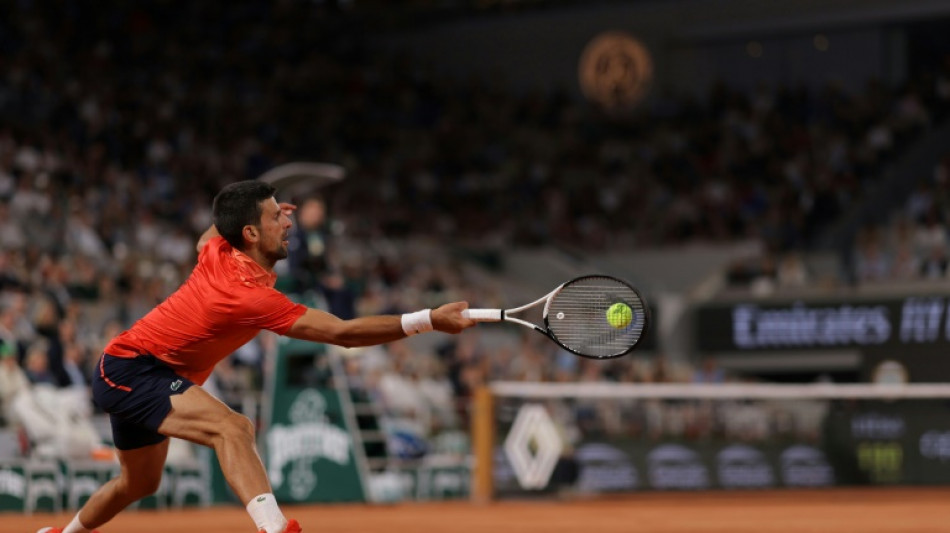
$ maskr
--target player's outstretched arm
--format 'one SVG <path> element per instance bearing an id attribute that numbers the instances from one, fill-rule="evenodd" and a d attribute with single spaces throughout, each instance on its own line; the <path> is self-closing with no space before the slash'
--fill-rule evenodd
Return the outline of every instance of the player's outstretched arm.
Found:
<path id="1" fill-rule="evenodd" d="M 449 333 L 457 333 L 476 324 L 473 320 L 463 317 L 461 311 L 468 308 L 467 302 L 453 302 L 432 310 L 427 310 L 401 315 L 383 315 L 362 317 L 349 320 L 343 320 L 329 313 L 314 309 L 308 309 L 285 334 L 290 337 L 346 347 L 367 346 L 386 343 L 400 339 L 412 334 L 433 330 Z"/>

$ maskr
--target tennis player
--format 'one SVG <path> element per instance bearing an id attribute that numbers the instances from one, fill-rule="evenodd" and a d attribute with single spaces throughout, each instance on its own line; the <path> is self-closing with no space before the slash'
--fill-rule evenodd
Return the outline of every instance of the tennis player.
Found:
<path id="1" fill-rule="evenodd" d="M 214 365 L 265 329 L 299 339 L 351 347 L 384 343 L 431 330 L 456 333 L 476 323 L 461 316 L 468 303 L 458 302 L 398 316 L 372 316 L 343 320 L 331 314 L 297 304 L 273 288 L 276 278 L 274 263 L 286 257 L 293 205 L 275 201 L 273 186 L 253 180 L 234 183 L 223 188 L 213 201 L 213 225 L 198 242 L 198 264 L 184 284 L 163 302 L 106 346 L 93 383 L 93 398 L 109 414 L 121 468 L 119 476 L 100 487 L 65 528 L 43 528 L 37 533 L 86 533 L 106 523 L 128 505 L 158 490 L 171 436 L 214 448 L 227 482 L 243 503 L 260 533 L 294 533 L 302 531 L 296 520 L 287 520 L 279 509 L 255 445 L 255 429 L 250 420 L 234 411 L 199 387 L 213 371 Z"/>

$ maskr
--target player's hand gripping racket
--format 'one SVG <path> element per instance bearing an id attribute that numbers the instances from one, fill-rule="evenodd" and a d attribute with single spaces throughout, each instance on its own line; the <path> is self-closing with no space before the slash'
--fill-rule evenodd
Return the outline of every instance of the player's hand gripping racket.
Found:
<path id="1" fill-rule="evenodd" d="M 511 322 L 534 329 L 546 335 L 563 348 L 575 354 L 589 358 L 602 359 L 614 358 L 627 354 L 639 344 L 649 325 L 649 310 L 640 293 L 629 284 L 616 278 L 603 275 L 588 275 L 576 278 L 561 285 L 545 296 L 527 305 L 510 309 L 469 309 L 462 312 L 465 317 L 481 322 Z M 535 314 L 540 307 L 540 323 L 510 316 L 535 310 Z"/>

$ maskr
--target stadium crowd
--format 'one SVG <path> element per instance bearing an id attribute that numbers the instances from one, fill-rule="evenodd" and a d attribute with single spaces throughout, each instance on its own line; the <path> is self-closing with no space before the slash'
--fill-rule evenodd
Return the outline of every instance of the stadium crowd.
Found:
<path id="1" fill-rule="evenodd" d="M 872 81 L 860 95 L 832 85 L 814 94 L 802 88 L 765 88 L 749 95 L 717 84 L 703 100 L 665 94 L 654 97 L 645 111 L 626 117 L 609 116 L 556 88 L 517 93 L 495 79 L 455 79 L 409 57 L 376 50 L 353 29 L 359 21 L 330 17 L 314 4 L 282 2 L 196 3 L 108 2 L 110 8 L 84 9 L 82 3 L 14 3 L 0 5 L 0 382 L 5 419 L 13 422 L 12 398 L 28 386 L 85 387 L 103 344 L 162 300 L 186 278 L 194 262 L 196 237 L 209 226 L 211 197 L 224 183 L 256 177 L 278 163 L 302 159 L 344 164 L 349 178 L 327 189 L 324 198 L 299 198 L 297 249 L 281 276 L 289 290 L 319 289 L 328 309 L 342 316 L 410 310 L 457 296 L 487 307 L 501 296 L 440 248 L 551 244 L 594 250 L 757 238 L 773 250 L 798 250 L 858 199 L 882 163 L 931 120 L 936 98 L 946 102 L 950 95 L 917 83 L 894 89 Z M 388 363 L 366 369 L 368 381 L 385 400 L 385 391 L 412 391 L 414 380 L 432 380 L 433 397 L 464 399 L 475 384 L 486 379 L 650 381 L 688 378 L 689 374 L 635 358 L 606 365 L 583 361 L 531 336 L 488 357 L 476 331 L 431 354 L 408 358 L 398 345 L 386 346 Z M 260 358 L 270 340 L 263 336 L 219 370 L 219 385 L 234 405 L 242 392 L 260 385 Z M 388 400 L 395 410 L 411 402 L 393 392 Z M 944 188 L 930 193 L 934 203 L 947 201 Z"/>

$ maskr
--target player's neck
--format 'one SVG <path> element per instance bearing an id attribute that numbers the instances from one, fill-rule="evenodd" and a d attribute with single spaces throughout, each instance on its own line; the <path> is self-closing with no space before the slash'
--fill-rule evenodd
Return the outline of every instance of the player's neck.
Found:
<path id="1" fill-rule="evenodd" d="M 268 272 L 273 272 L 275 262 L 266 256 L 258 249 L 248 249 L 243 252 L 252 259 L 256 263 L 266 270 Z"/>

